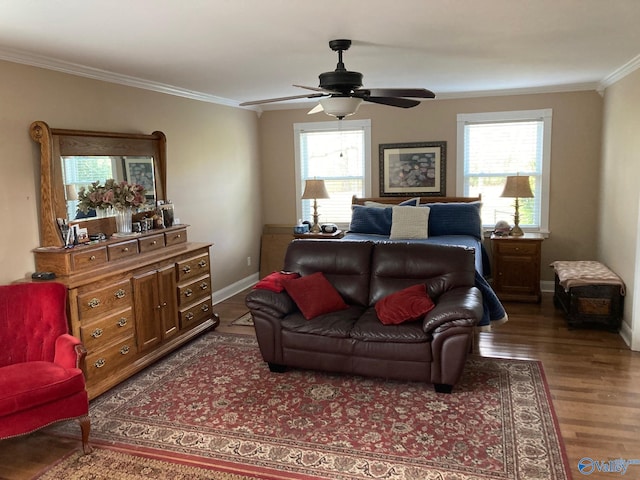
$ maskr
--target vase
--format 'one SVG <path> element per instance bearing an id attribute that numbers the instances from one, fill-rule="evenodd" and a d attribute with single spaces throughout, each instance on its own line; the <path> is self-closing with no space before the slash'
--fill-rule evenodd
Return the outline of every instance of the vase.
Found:
<path id="1" fill-rule="evenodd" d="M 123 208 L 115 209 L 114 212 L 115 212 L 116 228 L 117 233 L 123 233 L 127 234 L 132 232 L 132 209 L 129 207 L 125 207 Z"/>
<path id="2" fill-rule="evenodd" d="M 103 218 L 114 215 L 113 214 L 113 210 L 110 206 L 106 208 L 96 207 L 96 214 L 97 218 Z"/>

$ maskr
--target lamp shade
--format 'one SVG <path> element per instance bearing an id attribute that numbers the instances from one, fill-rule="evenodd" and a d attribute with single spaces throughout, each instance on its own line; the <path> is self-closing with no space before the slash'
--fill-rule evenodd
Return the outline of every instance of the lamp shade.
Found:
<path id="1" fill-rule="evenodd" d="M 505 186 L 503 191 L 500 197 L 515 198 L 533 198 L 534 196 L 530 186 L 529 176 L 507 176 Z"/>
<path id="2" fill-rule="evenodd" d="M 304 199 L 323 199 L 330 198 L 325 186 L 324 180 L 320 179 L 310 179 L 306 180 L 304 193 L 301 198 Z"/>
<path id="3" fill-rule="evenodd" d="M 359 98 L 349 97 L 332 96 L 319 100 L 325 113 L 340 119 L 356 113 L 363 100 Z"/>
<path id="4" fill-rule="evenodd" d="M 76 189 L 74 184 L 66 184 L 65 186 L 66 200 L 69 201 L 73 201 L 78 200 L 78 197 Z"/>

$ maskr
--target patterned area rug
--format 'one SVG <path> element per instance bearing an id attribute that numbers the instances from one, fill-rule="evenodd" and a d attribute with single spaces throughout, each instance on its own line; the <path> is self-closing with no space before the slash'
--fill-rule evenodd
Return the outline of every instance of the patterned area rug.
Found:
<path id="1" fill-rule="evenodd" d="M 425 480 L 514 479 L 541 480 L 570 478 L 563 449 L 542 368 L 538 362 L 470 357 L 462 381 L 450 395 L 436 394 L 431 385 L 289 369 L 285 374 L 270 373 L 261 357 L 254 337 L 210 332 L 91 402 L 92 440 L 143 449 L 155 449 L 212 461 L 225 461 L 320 478 L 341 479 L 404 479 Z M 77 438 L 77 425 L 71 422 L 52 428 L 57 432 Z"/>
<path id="2" fill-rule="evenodd" d="M 247 469 L 240 466 L 226 465 L 200 467 L 176 460 L 170 461 L 166 459 L 160 460 L 148 456 L 134 455 L 111 448 L 95 448 L 90 455 L 84 455 L 81 451 L 77 451 L 66 457 L 34 478 L 38 480 L 139 480 L 161 479 L 182 480 L 278 480 L 292 477 L 283 477 L 279 475 L 272 476 L 263 472 L 247 473 Z"/>

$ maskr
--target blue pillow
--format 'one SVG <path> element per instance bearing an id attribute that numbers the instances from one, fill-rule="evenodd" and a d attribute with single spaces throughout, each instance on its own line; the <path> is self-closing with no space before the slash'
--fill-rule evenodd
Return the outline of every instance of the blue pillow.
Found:
<path id="1" fill-rule="evenodd" d="M 357 205 L 352 205 L 352 215 L 349 232 L 359 233 L 385 235 L 390 235 L 392 220 L 392 208 L 369 207 Z"/>
<path id="2" fill-rule="evenodd" d="M 422 207 L 430 207 L 428 237 L 442 235 L 467 235 L 482 239 L 481 202 L 459 203 L 432 203 L 419 205 Z"/>

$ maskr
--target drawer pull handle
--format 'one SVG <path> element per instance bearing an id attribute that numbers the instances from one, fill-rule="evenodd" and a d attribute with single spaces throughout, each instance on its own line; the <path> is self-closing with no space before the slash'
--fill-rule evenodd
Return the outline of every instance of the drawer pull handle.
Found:
<path id="1" fill-rule="evenodd" d="M 193 319 L 194 318 L 194 314 L 192 312 L 188 312 L 186 315 L 186 319 L 189 321 Z"/>
<path id="2" fill-rule="evenodd" d="M 200 285 L 200 289 L 203 290 L 207 290 L 208 288 L 208 284 L 206 282 L 202 282 Z"/>
<path id="3" fill-rule="evenodd" d="M 124 327 L 127 323 L 128 322 L 127 318 L 123 317 L 117 322 L 117 326 L 120 327 Z"/>
<path id="4" fill-rule="evenodd" d="M 96 256 L 95 255 L 91 255 L 89 258 L 89 261 L 93 261 L 96 260 Z"/>
<path id="5" fill-rule="evenodd" d="M 186 265 L 182 270 L 185 274 L 190 272 L 191 271 L 191 267 L 188 265 Z"/>
<path id="6" fill-rule="evenodd" d="M 119 299 L 121 299 L 125 297 L 126 296 L 126 292 L 122 289 L 118 289 L 115 293 L 115 297 Z"/>
<path id="7" fill-rule="evenodd" d="M 99 305 L 100 307 L 100 301 L 99 299 L 94 297 L 88 302 L 88 306 L 91 308 L 97 308 Z"/>
<path id="8" fill-rule="evenodd" d="M 91 337 L 95 338 L 99 338 L 103 333 L 103 330 L 99 328 L 97 328 L 91 333 Z"/>
<path id="9" fill-rule="evenodd" d="M 121 355 L 125 355 L 129 353 L 130 351 L 130 347 L 126 345 L 120 349 L 120 353 Z"/>
<path id="10" fill-rule="evenodd" d="M 209 306 L 208 304 L 203 304 L 205 305 L 202 305 L 201 309 L 204 313 L 205 312 L 209 311 Z"/>
<path id="11" fill-rule="evenodd" d="M 185 292 L 185 297 L 189 297 L 193 295 L 193 291 L 190 289 L 186 289 Z"/>
<path id="12" fill-rule="evenodd" d="M 129 248 L 128 247 L 124 247 L 122 250 L 122 252 L 129 252 Z"/>
<path id="13" fill-rule="evenodd" d="M 174 238 L 176 239 L 180 239 L 181 238 L 181 234 L 176 234 Z"/>
<path id="14" fill-rule="evenodd" d="M 103 358 L 99 359 L 93 365 L 97 368 L 102 368 L 106 363 L 105 359 Z"/>
<path id="15" fill-rule="evenodd" d="M 199 267 L 203 268 L 207 266 L 207 262 L 205 260 L 201 260 L 198 264 Z"/>
<path id="16" fill-rule="evenodd" d="M 156 245 L 157 243 L 156 239 L 155 241 L 154 239 L 151 243 L 151 245 Z"/>

